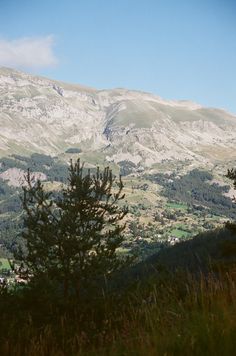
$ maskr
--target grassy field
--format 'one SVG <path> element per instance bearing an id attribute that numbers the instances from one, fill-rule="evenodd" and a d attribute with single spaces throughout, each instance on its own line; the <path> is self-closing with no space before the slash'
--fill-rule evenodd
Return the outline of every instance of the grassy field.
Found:
<path id="1" fill-rule="evenodd" d="M 180 210 L 187 210 L 187 205 L 183 203 L 176 203 L 168 202 L 167 204 L 166 202 L 166 207 L 168 208 Z"/>
<path id="2" fill-rule="evenodd" d="M 63 314 L 53 313 L 53 305 L 46 315 L 45 305 L 41 311 L 41 318 L 48 321 L 43 327 L 37 321 L 37 312 L 24 318 L 22 310 L 18 311 L 20 317 L 12 320 L 3 313 L 0 323 L 3 328 L 0 337 L 0 355 L 35 355 L 39 356 L 50 355 L 100 356 L 104 355 L 117 356 L 127 355 L 140 356 L 148 355 L 153 356 L 171 355 L 187 356 L 194 355 L 198 356 L 208 355 L 231 356 L 235 354 L 236 342 L 236 287 L 234 270 L 216 279 L 211 275 L 206 278 L 202 276 L 199 281 L 190 275 L 185 275 L 178 274 L 161 277 L 137 288 L 124 297 L 111 299 L 105 297 L 101 303 L 96 305 L 92 303 L 83 309 L 75 307 L 74 311 Z M 35 307 L 40 307 L 39 302 L 36 297 Z"/>
<path id="3" fill-rule="evenodd" d="M 193 239 L 163 250 L 150 260 L 126 270 L 124 274 L 116 276 L 111 286 L 108 281 L 101 291 L 100 284 L 86 294 L 86 299 L 71 295 L 70 299 L 66 300 L 62 298 L 52 283 L 32 284 L 32 288 L 22 288 L 8 292 L 0 290 L 0 355 L 9 356 L 47 355 L 65 356 L 69 355 L 78 356 L 189 356 L 234 356 L 236 347 L 236 238 L 234 225 L 223 230 L 216 230 Z"/>
<path id="4" fill-rule="evenodd" d="M 187 232 L 178 228 L 174 229 L 173 228 L 170 232 L 171 236 L 174 236 L 178 238 L 187 238 L 190 234 Z"/>
<path id="5" fill-rule="evenodd" d="M 3 270 L 11 270 L 11 269 L 8 259 L 4 258 L 0 258 L 0 273 L 2 269 Z"/>

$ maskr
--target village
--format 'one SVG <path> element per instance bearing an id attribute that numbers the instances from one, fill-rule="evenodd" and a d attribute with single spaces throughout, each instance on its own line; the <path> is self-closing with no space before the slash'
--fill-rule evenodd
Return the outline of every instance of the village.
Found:
<path id="1" fill-rule="evenodd" d="M 0 258 L 0 287 L 4 288 L 5 286 L 8 287 L 16 285 L 23 285 L 27 283 L 27 272 L 23 265 L 16 264 L 12 259 L 4 258 Z"/>

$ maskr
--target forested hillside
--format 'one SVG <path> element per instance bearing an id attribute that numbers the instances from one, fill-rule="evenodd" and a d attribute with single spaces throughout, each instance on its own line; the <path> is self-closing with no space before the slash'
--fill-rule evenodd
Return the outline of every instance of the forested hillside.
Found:
<path id="1" fill-rule="evenodd" d="M 140 259 L 144 259 L 164 247 L 192 237 L 202 231 L 206 231 L 218 226 L 229 219 L 236 219 L 236 209 L 230 197 L 226 195 L 230 188 L 226 183 L 216 184 L 213 174 L 199 169 L 194 169 L 186 173 L 179 174 L 174 170 L 172 174 L 162 173 L 148 174 L 144 172 L 133 173 L 133 166 L 128 162 L 124 161 L 120 166 L 115 166 L 115 173 L 124 176 L 126 198 L 125 203 L 129 208 L 129 213 L 127 217 L 126 239 L 120 252 L 125 254 L 130 252 L 138 255 Z M 0 251 L 3 256 L 12 256 L 17 247 L 22 243 L 21 234 L 23 226 L 22 203 L 21 204 L 22 187 L 25 183 L 25 178 L 28 167 L 35 180 L 40 179 L 48 190 L 53 190 L 54 194 L 58 194 L 68 179 L 68 161 L 71 154 L 75 160 L 78 155 L 77 151 L 72 153 L 66 153 L 64 159 L 36 153 L 29 156 L 14 155 L 0 159 Z M 92 173 L 96 170 L 96 163 L 87 165 Z"/>

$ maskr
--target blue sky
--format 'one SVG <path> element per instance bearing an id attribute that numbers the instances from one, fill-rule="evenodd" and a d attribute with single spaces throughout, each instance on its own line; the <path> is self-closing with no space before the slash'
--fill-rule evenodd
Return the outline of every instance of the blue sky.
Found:
<path id="1" fill-rule="evenodd" d="M 109 0 L 34 0 L 0 0 L 0 65 L 22 69 L 32 73 L 70 82 L 74 82 L 98 88 L 106 88 L 123 87 L 151 92 L 168 99 L 189 99 L 205 105 L 223 108 L 236 113 L 236 0 L 230 0 Z"/>

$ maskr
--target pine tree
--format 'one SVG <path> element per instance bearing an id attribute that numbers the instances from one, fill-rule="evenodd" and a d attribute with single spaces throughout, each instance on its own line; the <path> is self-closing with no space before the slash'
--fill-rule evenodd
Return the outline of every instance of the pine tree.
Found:
<path id="1" fill-rule="evenodd" d="M 124 198 L 121 176 L 117 181 L 108 166 L 101 172 L 98 166 L 96 174 L 91 174 L 89 170 L 85 174 L 85 170 L 79 159 L 74 165 L 72 161 L 70 163 L 68 185 L 58 194 L 45 191 L 44 187 L 40 181 L 34 182 L 29 171 L 26 178 L 27 184 L 23 189 L 23 196 L 22 201 L 25 214 L 24 223 L 25 227 L 23 235 L 26 242 L 27 250 L 24 261 L 34 277 L 44 276 L 50 280 L 60 281 L 63 286 L 65 299 L 71 291 L 79 294 L 82 289 L 86 289 L 93 281 L 104 275 L 108 276 L 130 262 L 129 258 L 118 258 L 116 251 L 121 245 L 124 238 L 123 233 L 125 225 L 122 221 L 127 213 L 127 207 L 120 207 L 118 202 Z"/>
<path id="2" fill-rule="evenodd" d="M 229 170 L 228 171 L 226 177 L 227 177 L 232 180 L 233 180 L 234 187 L 236 190 L 236 169 L 231 169 Z"/>
<path id="3" fill-rule="evenodd" d="M 236 169 L 232 169 L 228 170 L 226 177 L 232 180 L 233 182 L 234 187 L 236 190 Z M 236 232 L 236 222 L 232 223 L 228 222 L 226 223 L 226 227 L 230 229 L 232 231 Z M 236 198 L 234 197 L 233 196 L 233 200 L 236 204 Z"/>

